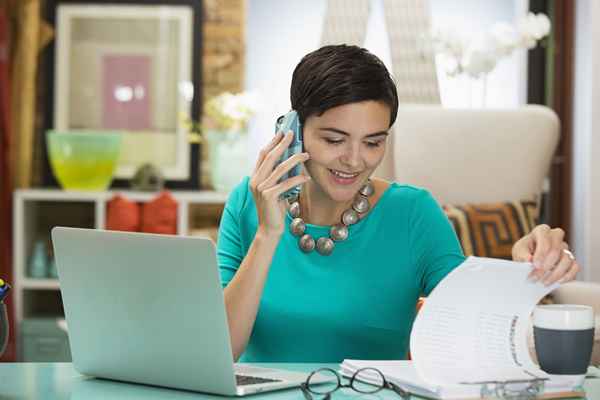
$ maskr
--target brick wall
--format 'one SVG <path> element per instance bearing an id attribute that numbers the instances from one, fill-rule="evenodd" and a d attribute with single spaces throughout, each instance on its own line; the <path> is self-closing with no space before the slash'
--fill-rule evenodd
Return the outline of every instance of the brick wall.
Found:
<path id="1" fill-rule="evenodd" d="M 202 88 L 204 101 L 225 91 L 236 93 L 242 91 L 244 87 L 245 47 L 246 0 L 204 0 L 204 14 L 203 69 Z M 203 189 L 211 189 L 207 146 L 201 146 L 200 181 Z"/>
<path id="2" fill-rule="evenodd" d="M 245 63 L 245 38 L 246 0 L 204 0 L 205 20 L 204 24 L 203 85 L 203 94 L 205 100 L 224 91 L 237 92 L 243 90 L 243 83 Z"/>

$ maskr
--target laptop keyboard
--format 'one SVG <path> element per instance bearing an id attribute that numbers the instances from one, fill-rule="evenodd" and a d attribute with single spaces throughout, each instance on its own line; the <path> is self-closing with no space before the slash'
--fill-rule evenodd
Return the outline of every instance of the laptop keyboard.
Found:
<path id="1" fill-rule="evenodd" d="M 274 382 L 281 382 L 281 380 L 265 378 L 253 376 L 241 375 L 236 375 L 236 382 L 238 386 L 241 386 L 258 384 Z"/>

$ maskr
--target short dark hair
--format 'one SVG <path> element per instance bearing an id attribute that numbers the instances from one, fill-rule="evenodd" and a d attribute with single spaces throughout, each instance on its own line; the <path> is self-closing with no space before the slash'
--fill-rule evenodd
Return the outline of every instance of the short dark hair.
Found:
<path id="1" fill-rule="evenodd" d="M 390 107 L 390 127 L 394 123 L 397 114 L 398 104 L 398 97 L 394 80 L 381 60 L 366 49 L 357 46 L 341 44 L 324 46 L 304 56 L 296 67 L 293 73 L 290 94 L 292 109 L 297 110 L 302 124 L 311 115 L 321 115 L 330 108 L 356 102 L 371 100 L 381 101 Z"/>

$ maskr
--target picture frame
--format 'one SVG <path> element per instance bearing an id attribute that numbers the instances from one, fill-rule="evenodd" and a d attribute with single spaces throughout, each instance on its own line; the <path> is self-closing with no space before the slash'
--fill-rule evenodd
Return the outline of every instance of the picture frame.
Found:
<path id="1" fill-rule="evenodd" d="M 126 187 L 139 166 L 149 161 L 161 171 L 167 187 L 177 189 L 199 189 L 199 148 L 188 140 L 186 118 L 199 119 L 201 102 L 202 3 L 196 0 L 128 0 L 124 2 L 104 0 L 53 0 L 48 2 L 48 18 L 55 28 L 56 39 L 49 50 L 47 88 L 46 129 L 69 130 L 120 131 L 123 137 L 120 157 L 114 176 L 113 187 Z M 54 180 L 48 166 L 45 182 Z"/>

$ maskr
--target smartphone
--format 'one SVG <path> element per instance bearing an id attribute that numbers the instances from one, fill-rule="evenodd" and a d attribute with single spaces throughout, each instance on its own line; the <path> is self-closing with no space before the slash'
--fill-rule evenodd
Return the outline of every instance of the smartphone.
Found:
<path id="1" fill-rule="evenodd" d="M 276 166 L 296 154 L 303 152 L 303 142 L 302 127 L 297 112 L 293 110 L 277 119 L 275 127 L 275 134 L 281 132 L 286 133 L 291 130 L 293 133 L 293 139 L 289 146 L 285 151 L 280 159 L 277 161 Z M 282 176 L 278 182 L 291 178 L 300 174 L 302 170 L 302 164 L 297 164 Z M 300 190 L 300 186 L 296 186 L 288 190 L 281 195 L 282 198 L 290 198 L 299 194 Z"/>

